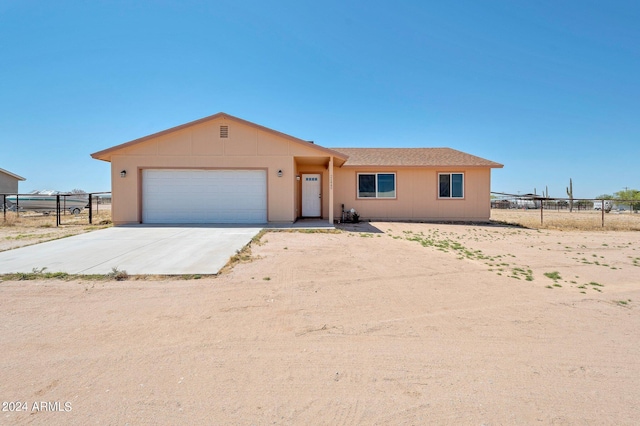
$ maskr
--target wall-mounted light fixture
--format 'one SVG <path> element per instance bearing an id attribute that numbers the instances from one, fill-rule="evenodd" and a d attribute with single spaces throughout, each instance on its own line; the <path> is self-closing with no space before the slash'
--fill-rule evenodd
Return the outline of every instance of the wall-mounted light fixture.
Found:
<path id="1" fill-rule="evenodd" d="M 280 168 L 277 172 L 277 176 L 280 177 L 284 176 L 283 175 L 283 172 Z"/>
<path id="2" fill-rule="evenodd" d="M 120 173 L 121 178 L 125 178 L 127 173 L 126 170 L 122 170 Z"/>
<path id="3" fill-rule="evenodd" d="M 297 175 L 296 178 L 297 181 L 300 181 L 301 180 L 301 176 L 299 175 Z"/>

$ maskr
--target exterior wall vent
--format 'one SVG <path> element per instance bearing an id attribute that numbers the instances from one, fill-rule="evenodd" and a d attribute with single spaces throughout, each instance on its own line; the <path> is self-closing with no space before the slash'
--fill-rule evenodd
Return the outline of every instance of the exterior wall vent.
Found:
<path id="1" fill-rule="evenodd" d="M 221 125 L 220 128 L 220 138 L 228 138 L 228 132 L 229 134 L 228 126 L 226 125 Z"/>

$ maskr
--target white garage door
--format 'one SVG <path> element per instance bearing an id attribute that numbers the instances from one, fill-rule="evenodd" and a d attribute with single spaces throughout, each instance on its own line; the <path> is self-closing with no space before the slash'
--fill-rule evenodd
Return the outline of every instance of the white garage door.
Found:
<path id="1" fill-rule="evenodd" d="M 262 170 L 143 170 L 142 198 L 142 223 L 263 223 L 267 222 L 266 172 Z"/>

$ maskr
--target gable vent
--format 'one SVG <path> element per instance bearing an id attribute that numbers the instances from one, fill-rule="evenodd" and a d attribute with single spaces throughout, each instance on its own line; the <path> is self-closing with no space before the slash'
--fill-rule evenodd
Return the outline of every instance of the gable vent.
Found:
<path id="1" fill-rule="evenodd" d="M 220 128 L 220 138 L 228 138 L 228 126 L 226 125 L 221 125 Z"/>

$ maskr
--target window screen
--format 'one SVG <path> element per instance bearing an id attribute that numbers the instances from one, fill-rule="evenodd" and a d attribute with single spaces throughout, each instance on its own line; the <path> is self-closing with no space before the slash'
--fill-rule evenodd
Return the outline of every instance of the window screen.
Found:
<path id="1" fill-rule="evenodd" d="M 464 173 L 440 173 L 439 176 L 439 198 L 464 198 Z"/>
<path id="2" fill-rule="evenodd" d="M 358 175 L 358 198 L 396 198 L 396 188 L 395 181 L 396 177 L 395 173 L 363 173 Z"/>

